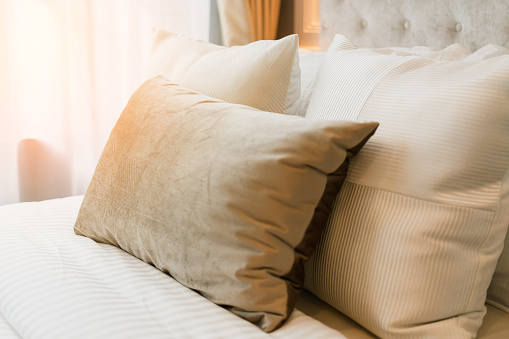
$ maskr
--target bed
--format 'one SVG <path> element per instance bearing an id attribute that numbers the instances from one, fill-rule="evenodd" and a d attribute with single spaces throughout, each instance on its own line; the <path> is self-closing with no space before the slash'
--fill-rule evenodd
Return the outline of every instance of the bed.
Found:
<path id="1" fill-rule="evenodd" d="M 509 4 L 505 1 L 355 1 L 321 0 L 321 52 L 299 50 L 296 35 L 228 49 L 160 30 L 156 31 L 147 81 L 135 92 L 112 132 L 85 196 L 0 206 L 0 338 L 437 338 L 509 338 L 509 243 L 506 239 L 509 222 L 509 57 Z"/>

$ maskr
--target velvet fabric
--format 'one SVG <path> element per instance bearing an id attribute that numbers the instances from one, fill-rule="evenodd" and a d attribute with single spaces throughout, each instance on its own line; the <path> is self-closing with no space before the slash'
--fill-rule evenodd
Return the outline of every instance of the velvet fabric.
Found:
<path id="1" fill-rule="evenodd" d="M 307 229 L 323 196 L 326 209 L 331 197 L 323 195 L 329 172 L 340 178 L 344 176 L 345 160 L 357 151 L 373 133 L 378 124 L 336 121 L 315 120 L 260 111 L 246 106 L 227 103 L 194 92 L 160 77 L 146 81 L 132 97 L 117 123 L 104 150 L 82 204 L 75 226 L 75 232 L 101 242 L 115 245 L 167 273 L 183 284 L 269 332 L 279 327 L 292 312 L 295 300 L 303 285 L 302 262 L 310 256 L 320 234 Z"/>

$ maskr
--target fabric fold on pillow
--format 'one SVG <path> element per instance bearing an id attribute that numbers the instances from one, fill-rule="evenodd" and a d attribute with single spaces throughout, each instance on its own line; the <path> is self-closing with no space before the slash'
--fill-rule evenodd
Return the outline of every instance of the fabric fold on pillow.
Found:
<path id="1" fill-rule="evenodd" d="M 375 131 L 379 124 L 371 122 L 311 120 L 301 117 L 263 112 L 247 106 L 232 104 L 200 94 L 160 77 L 146 81 L 134 94 L 113 129 L 85 196 L 75 226 L 75 233 L 117 246 L 174 277 L 179 282 L 269 332 L 278 328 L 290 315 L 303 284 L 303 261 L 310 256 L 320 233 L 315 218 L 324 218 L 333 193 L 344 177 L 348 159 L 355 154 Z"/>
<path id="2" fill-rule="evenodd" d="M 147 77 L 151 78 L 160 75 L 185 87 L 215 98 L 229 102 L 247 105 L 266 111 L 289 114 L 294 114 L 299 110 L 301 85 L 298 48 L 299 44 L 298 35 L 291 35 L 278 40 L 261 40 L 242 46 L 225 47 L 159 29 L 155 31 L 151 55 L 148 65 Z"/>

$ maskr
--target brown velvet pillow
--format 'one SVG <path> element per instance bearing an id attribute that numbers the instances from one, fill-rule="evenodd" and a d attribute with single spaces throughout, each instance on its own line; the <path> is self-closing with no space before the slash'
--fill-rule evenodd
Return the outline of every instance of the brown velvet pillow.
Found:
<path id="1" fill-rule="evenodd" d="M 316 240 L 306 241 L 305 234 L 313 234 L 308 228 L 325 188 L 328 174 L 336 171 L 350 155 L 374 133 L 378 123 L 366 123 L 314 120 L 259 111 L 250 107 L 228 103 L 199 94 L 159 77 L 147 81 L 133 95 L 112 132 L 83 201 L 75 226 L 75 232 L 98 241 L 115 245 L 167 273 L 183 284 L 269 332 L 279 327 L 290 314 L 302 285 L 302 259 L 309 256 Z"/>

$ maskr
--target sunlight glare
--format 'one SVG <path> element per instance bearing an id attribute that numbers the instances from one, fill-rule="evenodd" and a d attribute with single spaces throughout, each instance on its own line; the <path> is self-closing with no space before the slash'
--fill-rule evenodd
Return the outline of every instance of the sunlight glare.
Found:
<path id="1" fill-rule="evenodd" d="M 13 17 L 11 22 L 10 51 L 10 65 L 14 90 L 13 92 L 18 96 L 15 101 L 19 105 L 14 108 L 21 118 L 22 124 L 21 128 L 27 137 L 37 137 L 42 133 L 49 134 L 48 128 L 40 128 L 51 126 L 52 115 L 58 113 L 58 98 L 55 98 L 55 88 L 61 78 L 62 67 L 59 67 L 60 59 L 57 25 L 57 16 L 53 8 L 44 1 L 38 0 L 13 1 Z"/>

